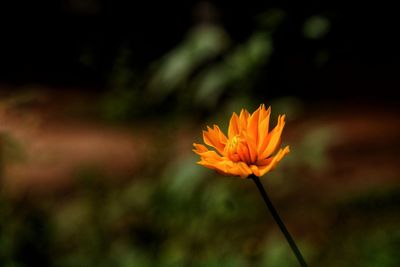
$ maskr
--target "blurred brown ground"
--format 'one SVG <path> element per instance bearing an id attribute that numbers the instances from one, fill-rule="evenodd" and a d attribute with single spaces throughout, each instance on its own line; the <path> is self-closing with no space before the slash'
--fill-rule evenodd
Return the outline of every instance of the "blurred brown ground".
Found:
<path id="1" fill-rule="evenodd" d="M 0 99 L 0 132 L 7 135 L 22 147 L 22 157 L 18 160 L 4 162 L 2 184 L 6 190 L 18 195 L 23 192 L 48 192 L 65 189 L 73 185 L 71 178 L 77 169 L 92 167 L 117 176 L 134 176 L 140 169 L 145 159 L 141 156 L 151 147 L 152 139 L 149 129 L 137 127 L 123 127 L 93 120 L 90 116 L 90 107 L 97 95 L 70 90 L 53 90 L 39 89 L 32 98 L 16 97 L 12 94 L 4 94 Z M 303 114 L 293 122 L 288 123 L 284 136 L 286 143 L 291 144 L 293 150 L 311 127 L 327 125 L 338 130 L 336 140 L 328 149 L 331 164 L 324 172 L 310 175 L 304 184 L 317 194 L 326 194 L 340 190 L 354 190 L 385 183 L 399 183 L 400 165 L 400 121 L 398 108 L 372 103 L 350 103 L 325 106 L 321 104 L 308 107 Z M 179 129 L 176 151 L 187 153 L 200 130 L 196 131 L 189 127 Z M 72 102 L 79 112 L 70 107 Z"/>
<path id="2" fill-rule="evenodd" d="M 134 173 L 140 163 L 140 154 L 146 145 L 146 137 L 128 127 L 112 126 L 89 119 L 90 115 L 90 104 L 93 100 L 93 95 L 69 90 L 61 91 L 40 90 L 39 95 L 36 91 L 33 97 L 24 98 L 12 96 L 4 97 L 0 103 L 0 131 L 20 148 L 18 159 L 6 161 L 3 167 L 3 185 L 7 191 L 19 194 L 27 191 L 44 193 L 49 191 L 60 190 L 70 187 L 73 183 L 71 179 L 77 170 L 87 168 L 97 169 L 116 176 Z M 75 111 L 70 109 L 72 104 L 78 107 L 79 112 L 83 110 L 83 117 L 76 116 Z"/>

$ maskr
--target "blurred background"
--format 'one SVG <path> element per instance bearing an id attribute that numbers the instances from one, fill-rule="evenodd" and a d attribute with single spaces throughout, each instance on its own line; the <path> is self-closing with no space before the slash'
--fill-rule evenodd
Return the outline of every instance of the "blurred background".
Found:
<path id="1" fill-rule="evenodd" d="M 400 266 L 400 137 L 398 22 L 397 9 L 383 3 L 362 4 L 334 1 L 266 1 L 262 3 L 222 1 L 146 1 L 60 0 L 56 1 L 4 1 L 0 6 L 0 266 L 11 267 L 39 266 L 70 267 L 225 266 L 229 267 L 254 266 L 285 267 L 298 266 L 290 249 L 264 205 L 252 181 L 220 176 L 195 164 L 198 159 L 191 150 L 193 142 L 201 142 L 201 130 L 217 122 L 226 131 L 230 114 L 244 107 L 253 112 L 261 103 L 272 106 L 272 126 L 280 113 L 288 115 L 283 142 L 291 146 L 291 152 L 275 171 L 263 177 L 262 181 L 275 205 L 311 266 L 354 266 L 375 267 Z"/>

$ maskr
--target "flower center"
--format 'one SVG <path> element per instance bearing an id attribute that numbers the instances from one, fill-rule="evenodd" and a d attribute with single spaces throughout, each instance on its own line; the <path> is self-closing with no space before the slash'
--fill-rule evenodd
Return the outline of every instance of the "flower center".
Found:
<path id="1" fill-rule="evenodd" d="M 236 135 L 228 141 L 227 147 L 225 152 L 228 158 L 235 162 L 241 161 L 245 162 L 249 162 L 249 155 L 246 140 L 241 137 L 242 136 Z"/>
<path id="2" fill-rule="evenodd" d="M 231 147 L 235 149 L 237 149 L 237 147 L 240 141 L 240 139 L 239 135 L 237 135 L 233 137 L 231 141 Z"/>

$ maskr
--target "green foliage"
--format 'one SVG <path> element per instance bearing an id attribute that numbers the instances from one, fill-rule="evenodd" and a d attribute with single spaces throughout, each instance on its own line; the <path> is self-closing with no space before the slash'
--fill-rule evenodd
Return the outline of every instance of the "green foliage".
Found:
<path id="1" fill-rule="evenodd" d="M 287 244 L 266 211 L 250 180 L 215 177 L 210 177 L 210 172 L 193 164 L 194 158 L 183 157 L 172 162 L 160 176 L 137 177 L 123 186 L 112 185 L 108 178 L 97 172 L 86 170 L 77 175 L 79 185 L 74 194 L 66 198 L 46 199 L 14 200 L 2 196 L 0 200 L 0 265 L 5 266 L 32 266 L 40 261 L 40 266 L 74 267 L 79 266 L 145 266 L 268 266 L 293 267 L 298 266 Z M 398 200 L 398 190 L 389 189 L 378 193 L 365 193 L 338 201 L 334 209 L 323 212 L 338 215 L 329 222 L 323 245 L 304 242 L 301 237 L 296 238 L 310 264 L 317 266 L 396 266 L 400 263 L 397 254 L 400 243 L 398 227 L 397 206 L 387 209 L 381 209 Z M 310 236 L 316 233 L 309 227 Z M 268 186 L 274 192 L 274 186 Z"/>
<path id="2" fill-rule="evenodd" d="M 334 229 L 330 230 L 329 241 L 321 250 L 320 261 L 323 266 L 366 266 L 370 267 L 385 266 L 392 267 L 400 265 L 400 259 L 398 255 L 398 251 L 400 247 L 400 233 L 398 226 L 400 219 L 398 216 L 399 208 L 397 204 L 400 196 L 399 188 L 383 188 L 379 190 L 372 190 L 360 193 L 353 196 L 348 196 L 338 202 L 338 211 Z"/>
<path id="3" fill-rule="evenodd" d="M 121 48 L 119 56 L 116 60 L 110 80 L 110 86 L 112 90 L 107 93 L 100 105 L 106 118 L 115 120 L 138 116 L 145 109 L 151 113 L 159 110 L 160 106 L 167 105 L 168 111 L 185 110 L 192 108 L 203 110 L 216 110 L 217 105 L 227 96 L 231 100 L 240 98 L 251 93 L 259 79 L 260 72 L 263 66 L 267 65 L 274 51 L 273 44 L 273 33 L 279 25 L 285 18 L 285 11 L 278 9 L 271 9 L 257 16 L 256 20 L 258 27 L 242 43 L 234 42 L 224 28 L 217 24 L 203 24 L 193 27 L 182 41 L 162 57 L 151 64 L 146 70 L 137 71 L 130 66 L 131 59 L 129 50 L 125 47 Z M 171 106 L 170 101 L 174 102 Z"/>
<path id="4" fill-rule="evenodd" d="M 210 25 L 205 25 L 193 29 L 185 40 L 177 47 L 171 51 L 161 60 L 152 76 L 150 83 L 150 92 L 155 96 L 160 97 L 164 97 L 173 90 L 186 84 L 193 73 L 197 68 L 206 62 L 213 59 L 222 52 L 226 50 L 229 40 L 222 28 Z"/>
<path id="5" fill-rule="evenodd" d="M 320 39 L 326 35 L 330 29 L 330 22 L 326 17 L 320 16 L 312 16 L 305 21 L 303 28 L 304 35 L 308 38 L 313 39 Z"/>

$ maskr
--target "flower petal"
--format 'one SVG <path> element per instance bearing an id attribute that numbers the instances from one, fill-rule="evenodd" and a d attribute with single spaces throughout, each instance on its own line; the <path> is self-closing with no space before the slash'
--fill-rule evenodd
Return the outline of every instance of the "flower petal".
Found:
<path id="1" fill-rule="evenodd" d="M 269 165 L 273 159 L 273 157 L 270 157 L 265 159 L 259 160 L 256 162 L 257 166 L 262 166 Z"/>
<path id="2" fill-rule="evenodd" d="M 249 149 L 247 145 L 247 143 L 240 143 L 237 148 L 237 153 L 239 156 L 242 162 L 250 163 L 251 161 L 251 159 Z"/>
<path id="3" fill-rule="evenodd" d="M 252 162 L 253 163 L 257 161 L 257 147 L 256 142 L 253 137 L 252 137 L 248 134 L 246 134 L 245 137 L 247 144 L 249 152 L 250 158 L 250 162 Z"/>
<path id="4" fill-rule="evenodd" d="M 258 166 L 254 165 L 251 165 L 250 167 L 252 171 L 253 174 L 259 177 L 260 176 L 260 172 Z"/>
<path id="5" fill-rule="evenodd" d="M 223 160 L 217 161 L 206 159 L 204 159 L 197 163 L 203 166 L 217 171 L 226 175 L 233 176 L 240 176 L 241 178 L 245 178 L 253 172 L 251 170 L 245 163 L 241 162 L 233 162 L 225 158 L 221 159 Z"/>
<path id="6" fill-rule="evenodd" d="M 258 138 L 257 150 L 259 155 L 262 153 L 268 143 L 269 139 L 268 140 L 269 125 L 271 110 L 270 106 L 267 111 L 263 111 L 262 109 L 259 119 Z"/>
<path id="7" fill-rule="evenodd" d="M 203 131 L 203 139 L 205 144 L 209 146 L 213 147 L 221 154 L 222 154 L 225 147 L 226 141 L 225 139 L 225 144 L 221 142 L 220 137 L 220 131 L 218 127 L 218 130 L 212 129 L 209 127 L 207 127 L 207 131 Z"/>
<path id="8" fill-rule="evenodd" d="M 271 107 L 269 107 L 266 111 L 264 105 L 262 105 L 259 116 L 259 122 L 258 133 L 259 139 L 262 137 L 267 135 L 269 128 L 269 124 L 271 112 Z M 260 144 L 260 141 L 259 142 Z"/>
<path id="9" fill-rule="evenodd" d="M 235 175 L 239 175 L 242 179 L 249 177 L 248 176 L 253 173 L 252 172 L 248 165 L 243 162 L 237 162 L 236 164 L 238 173 L 231 172 Z"/>
<path id="10" fill-rule="evenodd" d="M 278 121 L 277 125 L 268 135 L 263 142 L 263 143 L 259 148 L 259 160 L 264 159 L 268 157 L 275 152 L 279 145 L 281 140 L 281 136 L 285 123 L 285 115 L 278 117 Z"/>
<path id="11" fill-rule="evenodd" d="M 260 107 L 252 114 L 248 120 L 247 131 L 248 136 L 255 141 L 256 145 L 258 141 L 258 133 L 259 121 L 259 117 L 262 106 L 261 104 Z"/>
<path id="12" fill-rule="evenodd" d="M 238 115 L 234 112 L 231 117 L 229 124 L 228 133 L 228 138 L 230 139 L 239 134 L 239 125 L 238 121 L 239 121 Z"/>
<path id="13" fill-rule="evenodd" d="M 260 106 L 259 122 L 259 124 L 268 116 L 269 116 L 271 109 L 271 107 L 269 107 L 267 111 L 265 108 L 265 106 L 266 105 L 262 104 Z"/>
<path id="14" fill-rule="evenodd" d="M 245 178 L 249 176 L 252 172 L 248 165 L 243 162 L 231 162 L 234 163 L 227 168 L 227 173 L 233 176 L 240 176 L 241 178 Z"/>
<path id="15" fill-rule="evenodd" d="M 200 153 L 207 152 L 208 150 L 208 148 L 201 144 L 199 144 L 193 143 L 194 148 L 195 147 L 193 150 L 196 154 L 200 155 Z"/>
<path id="16" fill-rule="evenodd" d="M 248 117 L 249 119 L 250 115 L 249 113 L 246 109 L 242 109 L 239 116 L 239 134 L 242 131 L 247 131 Z"/>
<path id="17" fill-rule="evenodd" d="M 219 126 L 214 124 L 213 128 L 214 130 L 218 135 L 218 136 L 220 143 L 224 144 L 225 146 L 227 142 L 227 138 L 225 134 L 220 130 Z"/>
<path id="18" fill-rule="evenodd" d="M 262 176 L 268 172 L 274 169 L 278 163 L 284 156 L 290 152 L 289 146 L 287 146 L 283 149 L 280 149 L 276 155 L 275 155 L 270 163 L 270 164 L 263 166 L 258 166 L 259 171 L 259 175 L 256 175 L 260 177 Z"/>

